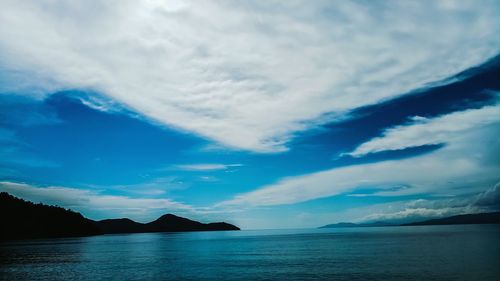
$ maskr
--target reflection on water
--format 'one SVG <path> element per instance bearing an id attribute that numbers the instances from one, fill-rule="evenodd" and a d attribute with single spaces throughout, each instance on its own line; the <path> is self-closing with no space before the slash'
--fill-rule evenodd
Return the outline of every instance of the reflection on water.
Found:
<path id="1" fill-rule="evenodd" d="M 271 230 L 226 232 L 159 233 L 112 235 L 63 239 L 19 241 L 0 244 L 0 279 L 5 280 L 221 280 L 304 280 L 311 279 L 350 280 L 500 280 L 500 225 L 470 225 L 466 226 L 436 226 L 287 230 Z"/>

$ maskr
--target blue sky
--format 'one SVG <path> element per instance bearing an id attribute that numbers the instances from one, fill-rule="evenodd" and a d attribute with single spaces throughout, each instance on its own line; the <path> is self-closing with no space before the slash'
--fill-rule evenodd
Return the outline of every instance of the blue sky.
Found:
<path id="1" fill-rule="evenodd" d="M 489 0 L 479 6 L 472 1 L 371 2 L 355 1 L 339 3 L 243 3 L 171 1 L 120 2 L 76 1 L 70 3 L 55 1 L 4 1 L 0 10 L 0 124 L 0 189 L 29 200 L 70 207 L 93 219 L 126 217 L 145 222 L 168 212 L 204 221 L 224 220 L 246 228 L 313 227 L 341 221 L 406 221 L 464 213 L 498 210 L 500 206 L 500 104 L 500 39 L 499 4 Z"/>

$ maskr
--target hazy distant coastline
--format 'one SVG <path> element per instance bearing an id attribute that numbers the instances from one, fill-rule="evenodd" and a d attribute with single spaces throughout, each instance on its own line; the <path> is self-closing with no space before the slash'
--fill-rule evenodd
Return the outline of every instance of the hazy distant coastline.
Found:
<path id="1" fill-rule="evenodd" d="M 500 224 L 500 212 L 489 212 L 491 213 L 467 214 L 459 215 L 436 219 L 432 219 L 409 223 L 401 224 L 395 224 L 393 223 L 380 221 L 368 223 L 357 223 L 343 222 L 334 224 L 330 224 L 319 227 L 320 228 L 337 228 L 360 227 L 374 227 L 397 226 L 410 226 L 433 225 L 444 225 L 467 224 Z"/>

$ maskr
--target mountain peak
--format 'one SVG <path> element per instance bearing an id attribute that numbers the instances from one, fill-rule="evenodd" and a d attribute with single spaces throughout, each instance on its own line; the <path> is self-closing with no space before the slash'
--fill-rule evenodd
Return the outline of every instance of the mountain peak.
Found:
<path id="1" fill-rule="evenodd" d="M 176 215 L 170 213 L 166 213 L 168 214 L 165 214 L 159 217 L 157 220 L 162 219 L 180 218 L 183 218 Z"/>

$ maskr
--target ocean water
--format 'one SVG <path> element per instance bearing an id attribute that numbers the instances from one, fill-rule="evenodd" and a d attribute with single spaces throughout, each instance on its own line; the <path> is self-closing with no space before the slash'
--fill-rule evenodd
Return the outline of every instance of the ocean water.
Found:
<path id="1" fill-rule="evenodd" d="M 272 230 L 225 232 L 161 233 L 112 235 L 77 238 L 23 241 L 0 243 L 0 279 L 5 280 L 352 280 L 449 280 L 500 281 L 500 225 L 457 225 L 453 226 L 426 226 L 326 229 Z"/>

